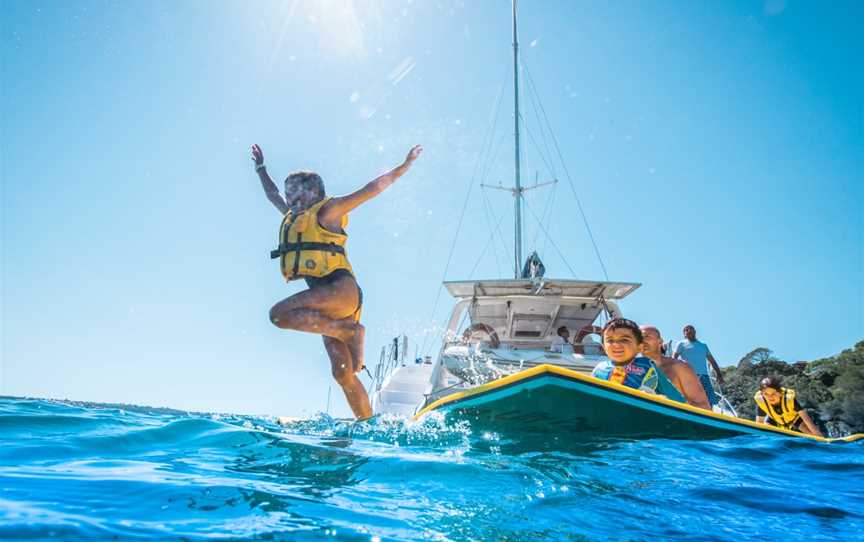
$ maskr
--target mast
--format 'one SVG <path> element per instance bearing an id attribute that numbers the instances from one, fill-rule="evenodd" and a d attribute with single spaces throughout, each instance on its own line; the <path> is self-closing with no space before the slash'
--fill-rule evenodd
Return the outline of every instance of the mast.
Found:
<path id="1" fill-rule="evenodd" d="M 517 0 L 512 0 L 512 22 L 513 44 L 514 90 L 514 105 L 515 113 L 514 117 L 515 131 L 515 188 L 514 192 L 515 220 L 515 247 L 514 278 L 518 279 L 520 275 L 522 260 L 522 193 L 520 169 L 520 142 L 519 119 L 519 82 L 517 20 Z"/>

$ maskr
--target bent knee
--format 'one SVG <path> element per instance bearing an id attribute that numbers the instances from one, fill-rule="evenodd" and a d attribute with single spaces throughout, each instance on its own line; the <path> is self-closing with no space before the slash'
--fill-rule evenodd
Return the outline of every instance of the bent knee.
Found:
<path id="1" fill-rule="evenodd" d="M 334 363 L 331 368 L 331 373 L 336 382 L 343 386 L 349 383 L 354 377 L 353 368 L 348 363 L 342 362 Z"/>
<path id="2" fill-rule="evenodd" d="M 280 328 L 280 320 L 279 316 L 278 305 L 275 305 L 270 309 L 269 314 L 269 319 L 272 324 Z"/>

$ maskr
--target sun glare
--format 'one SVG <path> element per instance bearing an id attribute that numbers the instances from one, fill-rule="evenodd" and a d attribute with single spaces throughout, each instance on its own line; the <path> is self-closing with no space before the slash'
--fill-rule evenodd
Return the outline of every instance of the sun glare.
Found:
<path id="1" fill-rule="evenodd" d="M 306 24 L 312 25 L 318 29 L 322 49 L 336 54 L 364 56 L 367 52 L 364 37 L 365 27 L 355 8 L 355 2 L 351 0 L 316 0 L 312 2 L 301 2 L 299 7 L 303 9 Z"/>

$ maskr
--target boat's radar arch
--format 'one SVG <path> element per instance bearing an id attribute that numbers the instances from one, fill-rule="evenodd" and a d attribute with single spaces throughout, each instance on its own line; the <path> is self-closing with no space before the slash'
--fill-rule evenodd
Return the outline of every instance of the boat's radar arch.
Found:
<path id="1" fill-rule="evenodd" d="M 502 297 L 524 295 L 539 297 L 553 296 L 558 297 L 569 297 L 585 299 L 621 300 L 640 287 L 640 283 L 551 279 L 537 278 L 535 279 L 500 279 L 472 281 L 446 281 L 442 284 L 452 296 L 458 299 L 480 297 Z"/>
<path id="2" fill-rule="evenodd" d="M 604 317 L 608 318 L 621 317 L 621 310 L 614 301 L 592 298 L 555 296 L 501 295 L 497 296 L 464 298 L 459 300 L 453 308 L 445 333 L 445 344 L 462 339 L 463 330 L 488 326 L 493 329 L 501 343 L 520 348 L 548 348 L 558 335 L 557 330 L 565 326 L 574 340 L 581 331 L 592 332 Z"/>

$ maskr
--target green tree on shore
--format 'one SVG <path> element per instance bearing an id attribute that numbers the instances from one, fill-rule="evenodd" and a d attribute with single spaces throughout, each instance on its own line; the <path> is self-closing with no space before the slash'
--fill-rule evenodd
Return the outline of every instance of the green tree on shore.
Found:
<path id="1" fill-rule="evenodd" d="M 788 363 L 777 358 L 770 349 L 763 347 L 756 348 L 743 357 L 737 366 L 723 367 L 723 375 L 726 382 L 725 395 L 741 417 L 753 419 L 756 407 L 753 397 L 762 378 L 773 376 L 780 378 L 784 386 L 795 389 L 800 401 L 817 422 L 829 433 L 848 432 L 864 432 L 864 341 L 860 341 L 855 346 L 834 356 L 809 362 Z"/>

